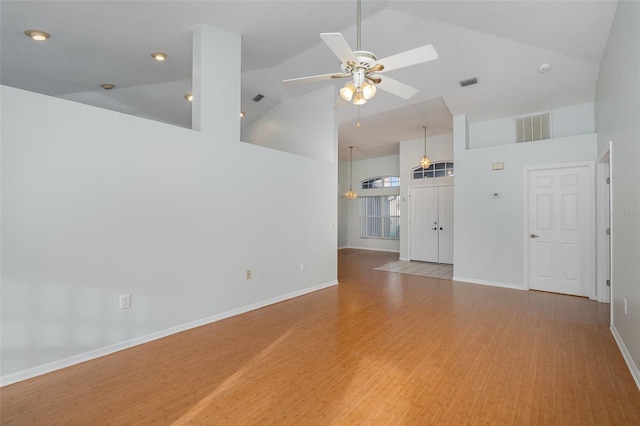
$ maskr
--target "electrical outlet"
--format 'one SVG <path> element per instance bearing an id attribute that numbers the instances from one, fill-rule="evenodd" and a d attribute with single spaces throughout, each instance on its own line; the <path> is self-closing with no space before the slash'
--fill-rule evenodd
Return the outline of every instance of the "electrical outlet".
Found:
<path id="1" fill-rule="evenodd" d="M 304 271 L 304 267 L 305 267 L 304 263 L 301 263 L 300 266 L 300 271 Z"/>
<path id="2" fill-rule="evenodd" d="M 502 265 L 501 264 L 501 259 L 498 257 L 496 257 L 495 261 L 495 265 L 498 266 Z"/>
<path id="3" fill-rule="evenodd" d="M 131 297 L 128 293 L 127 295 L 121 295 L 119 298 L 119 308 L 120 310 L 129 309 L 131 306 Z"/>
<path id="4" fill-rule="evenodd" d="M 246 278 L 247 280 L 252 278 L 252 273 L 251 269 L 247 269 L 246 272 Z"/>
<path id="5" fill-rule="evenodd" d="M 624 300 L 624 314 L 627 315 L 628 313 L 627 304 L 627 300 L 626 298 L 622 299 Z"/>

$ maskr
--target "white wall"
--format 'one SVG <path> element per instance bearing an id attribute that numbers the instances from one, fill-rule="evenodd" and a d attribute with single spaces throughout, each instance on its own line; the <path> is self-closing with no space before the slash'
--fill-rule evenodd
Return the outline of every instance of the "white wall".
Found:
<path id="1" fill-rule="evenodd" d="M 397 155 L 353 161 L 353 190 L 361 196 L 392 195 L 399 194 L 399 188 L 389 188 L 361 189 L 361 181 L 370 178 L 384 176 L 399 176 L 399 159 Z M 346 230 L 347 237 L 345 247 L 397 252 L 399 248 L 398 240 L 360 238 L 360 204 L 359 199 L 347 200 L 341 198 L 339 211 L 347 214 L 341 218 L 339 229 Z M 339 181 L 340 196 L 349 190 L 349 162 L 341 162 Z"/>
<path id="2" fill-rule="evenodd" d="M 318 160 L 239 142 L 240 35 L 205 27 L 194 38 L 194 90 L 198 101 L 194 103 L 194 125 L 202 131 L 185 129 L 3 86 L 1 119 L 2 157 L 2 384 L 7 384 L 216 319 L 337 283 L 336 216 L 337 158 Z M 321 147 L 322 152 L 335 152 L 336 139 L 327 137 L 327 128 L 335 129 L 332 109 L 321 98 L 304 124 L 308 131 L 304 143 Z M 131 310 L 118 310 L 118 296 L 131 294 Z M 253 269 L 253 279 L 245 280 L 245 269 Z"/>
<path id="3" fill-rule="evenodd" d="M 454 279 L 519 288 L 523 286 L 523 171 L 525 167 L 596 160 L 596 134 L 591 134 L 552 139 L 527 143 L 502 145 L 466 150 L 467 127 L 465 115 L 454 116 L 454 149 L 455 171 L 454 208 Z M 504 162 L 504 170 L 492 171 L 492 162 Z M 492 192 L 502 192 L 501 198 L 491 198 Z M 495 260 L 499 256 L 502 265 L 496 267 Z"/>
<path id="4" fill-rule="evenodd" d="M 347 248 L 349 243 L 349 205 L 353 203 L 353 200 L 344 199 L 340 196 L 349 190 L 349 162 L 339 161 L 338 166 L 338 191 L 337 195 L 338 203 L 338 248 Z"/>
<path id="5" fill-rule="evenodd" d="M 404 141 L 400 143 L 400 161 L 401 195 L 402 199 L 401 206 L 401 225 L 400 248 L 400 259 L 405 260 L 409 260 L 408 216 L 409 202 L 409 187 L 415 187 L 437 185 L 450 185 L 454 182 L 454 177 L 412 180 L 412 170 L 420 165 L 420 161 L 424 154 L 424 138 L 414 140 Z M 453 147 L 452 134 L 445 134 L 427 138 L 427 155 L 432 162 L 445 161 L 453 161 Z M 457 167 L 456 163 L 453 168 Z"/>
<path id="6" fill-rule="evenodd" d="M 633 1 L 619 1 L 618 6 L 601 66 L 597 85 L 596 102 L 596 128 L 598 132 L 598 151 L 600 155 L 607 150 L 610 140 L 613 146 L 611 154 L 611 187 L 613 203 L 611 233 L 612 251 L 611 284 L 612 308 L 612 329 L 639 387 L 640 383 L 640 280 L 640 169 L 640 86 L 638 79 L 640 71 L 640 3 Z M 624 311 L 625 298 L 627 302 L 627 315 Z"/>
<path id="7" fill-rule="evenodd" d="M 594 133 L 594 103 L 588 103 L 584 104 L 576 105 L 551 110 L 551 132 L 552 138 L 557 138 Z M 483 122 L 479 122 L 469 123 L 469 149 L 478 148 L 515 143 L 514 116 L 501 119 Z"/>
<path id="8" fill-rule="evenodd" d="M 336 147 L 329 143 L 309 143 L 308 138 L 310 129 L 308 125 L 310 115 L 317 115 L 318 119 L 333 117 L 333 104 L 335 100 L 335 90 L 334 86 L 328 86 L 279 105 L 269 111 L 242 131 L 242 140 L 246 142 L 327 161 L 333 161 L 336 155 Z M 314 139 L 331 141 L 336 140 L 337 126 L 332 127 L 328 121 L 324 123 L 317 123 L 314 127 Z M 319 106 L 323 106 L 323 110 L 318 110 Z"/>

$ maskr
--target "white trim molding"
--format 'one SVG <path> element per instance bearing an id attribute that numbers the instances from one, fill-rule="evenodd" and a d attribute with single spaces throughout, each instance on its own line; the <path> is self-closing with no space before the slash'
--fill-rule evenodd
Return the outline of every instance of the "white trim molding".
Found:
<path id="1" fill-rule="evenodd" d="M 512 284 L 492 281 L 482 280 L 457 276 L 454 275 L 452 279 L 453 281 L 490 286 L 520 290 L 528 290 L 522 285 Z"/>
<path id="2" fill-rule="evenodd" d="M 215 322 L 274 304 L 337 285 L 338 281 L 336 280 L 268 299 L 190 322 L 125 341 L 103 347 L 70 357 L 0 377 L 0 387 L 5 386 L 51 372 L 114 353 L 126 349 L 146 343 L 197 327 Z"/>
<path id="3" fill-rule="evenodd" d="M 373 251 L 384 252 L 395 253 L 399 253 L 399 250 L 384 249 L 372 248 L 365 247 L 361 247 L 347 246 L 349 247 L 344 247 L 340 249 L 346 248 L 351 249 L 362 250 Z"/>
<path id="4" fill-rule="evenodd" d="M 640 390 L 640 371 L 635 363 L 624 342 L 622 338 L 613 324 L 612 324 L 610 328 L 614 338 L 632 375 L 639 390 Z"/>

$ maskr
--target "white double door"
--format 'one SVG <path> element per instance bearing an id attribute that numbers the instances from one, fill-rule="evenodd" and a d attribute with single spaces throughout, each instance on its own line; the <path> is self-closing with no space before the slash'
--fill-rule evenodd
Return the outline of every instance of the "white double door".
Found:
<path id="1" fill-rule="evenodd" d="M 440 263 L 453 263 L 453 186 L 440 186 L 438 187 L 419 187 L 409 188 L 409 202 L 410 206 L 409 229 L 410 240 L 409 255 L 411 260 L 416 260 Z"/>
<path id="2" fill-rule="evenodd" d="M 567 167 L 563 166 L 528 170 L 527 174 L 526 249 L 528 254 L 525 258 L 529 288 L 539 290 L 583 296 L 590 296 L 595 289 L 595 240 L 594 169 L 592 163 Z"/>

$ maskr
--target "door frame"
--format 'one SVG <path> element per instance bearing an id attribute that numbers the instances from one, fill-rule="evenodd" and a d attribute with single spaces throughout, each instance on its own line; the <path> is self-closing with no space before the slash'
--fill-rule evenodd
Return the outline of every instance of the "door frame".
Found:
<path id="1" fill-rule="evenodd" d="M 412 211 L 411 206 L 412 201 L 411 196 L 411 191 L 415 189 L 425 188 L 440 187 L 452 187 L 455 194 L 455 188 L 454 184 L 450 183 L 442 183 L 444 184 L 426 185 L 412 185 L 407 188 L 407 196 L 409 199 L 409 207 L 407 210 L 407 227 L 408 249 L 408 259 L 410 262 L 412 258 L 411 229 L 412 220 L 411 211 Z M 455 253 L 455 246 L 454 251 Z"/>
<path id="2" fill-rule="evenodd" d="M 596 267 L 597 275 L 596 294 L 598 302 L 610 303 L 611 295 L 611 287 L 606 285 L 606 280 L 611 280 L 611 231 L 608 236 L 606 230 L 611 228 L 611 212 L 612 208 L 611 199 L 611 183 L 606 184 L 606 179 L 611 177 L 610 147 L 602 154 L 598 160 L 596 172 L 597 180 L 596 187 L 597 203 L 597 211 L 596 215 L 597 227 L 596 246 L 597 254 Z"/>
<path id="3" fill-rule="evenodd" d="M 586 263 L 590 266 L 587 275 L 587 296 L 591 299 L 596 299 L 596 190 L 595 166 L 594 161 L 585 161 L 583 162 L 561 163 L 538 166 L 523 167 L 523 231 L 522 235 L 523 241 L 523 287 L 526 291 L 530 289 L 529 275 L 529 173 L 533 171 L 576 168 L 586 167 L 590 184 L 587 188 L 588 194 L 587 209 L 590 223 L 589 227 L 589 234 L 587 240 L 588 248 L 587 246 L 588 259 Z"/>

